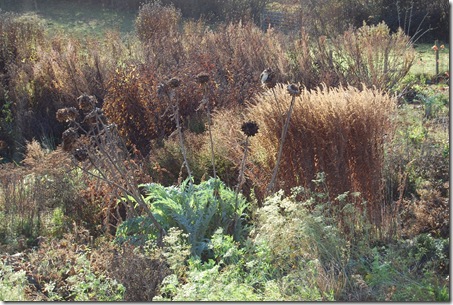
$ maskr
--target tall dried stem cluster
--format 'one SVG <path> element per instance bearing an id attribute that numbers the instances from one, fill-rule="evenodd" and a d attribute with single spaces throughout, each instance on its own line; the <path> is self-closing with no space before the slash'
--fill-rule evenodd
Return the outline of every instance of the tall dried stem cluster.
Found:
<path id="1" fill-rule="evenodd" d="M 310 188 L 315 186 L 312 181 L 319 172 L 325 172 L 329 193 L 333 196 L 349 191 L 360 192 L 370 205 L 369 213 L 378 223 L 381 219 L 380 206 L 383 202 L 383 180 L 384 143 L 391 130 L 390 116 L 395 109 L 395 100 L 388 95 L 377 90 L 363 88 L 362 90 L 353 87 L 341 88 L 320 87 L 315 90 L 304 90 L 296 99 L 283 150 L 280 165 L 284 170 L 279 171 L 277 186 L 289 192 L 292 187 L 301 185 Z M 263 94 L 256 97 L 256 103 L 250 107 L 248 115 L 256 120 L 262 128 L 252 146 L 252 151 L 268 151 L 267 158 L 261 158 L 262 168 L 269 172 L 276 165 L 276 154 L 283 127 L 278 115 L 278 111 L 273 95 Z M 275 89 L 278 102 L 287 110 L 291 102 L 283 85 L 279 83 Z"/>
<path id="2" fill-rule="evenodd" d="M 132 154 L 141 155 L 138 151 L 129 151 L 119 134 L 115 124 L 110 124 L 100 108 L 95 107 L 96 101 L 94 96 L 81 95 L 78 99 L 79 112 L 74 107 L 58 109 L 56 116 L 59 121 L 68 123 L 70 127 L 63 133 L 63 149 L 72 155 L 75 165 L 84 172 L 99 180 L 104 182 L 113 187 L 125 200 L 128 215 L 137 215 L 144 211 L 154 225 L 158 233 L 158 241 L 160 245 L 165 232 L 152 213 L 145 201 L 138 187 L 141 169 L 140 164 L 131 158 Z"/>

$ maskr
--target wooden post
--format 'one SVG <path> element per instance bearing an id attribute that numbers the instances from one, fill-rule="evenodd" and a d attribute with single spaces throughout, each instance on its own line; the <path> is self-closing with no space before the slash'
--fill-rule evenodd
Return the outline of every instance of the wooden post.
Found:
<path id="1" fill-rule="evenodd" d="M 439 51 L 438 40 L 435 41 L 435 45 L 436 49 L 435 47 L 436 63 L 436 74 L 435 74 L 436 76 L 439 75 Z"/>

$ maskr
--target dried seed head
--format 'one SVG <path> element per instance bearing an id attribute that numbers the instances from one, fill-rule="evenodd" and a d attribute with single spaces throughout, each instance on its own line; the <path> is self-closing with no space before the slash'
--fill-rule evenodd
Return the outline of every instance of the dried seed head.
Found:
<path id="1" fill-rule="evenodd" d="M 98 108 L 96 108 L 86 115 L 83 121 L 85 123 L 87 123 L 93 125 L 97 123 L 98 121 L 98 119 L 103 122 L 105 122 L 105 117 L 103 114 L 103 113 L 102 109 Z"/>
<path id="2" fill-rule="evenodd" d="M 261 82 L 263 87 L 270 89 L 274 88 L 276 85 L 275 74 L 272 70 L 271 68 L 267 68 L 261 73 L 260 78 Z"/>
<path id="3" fill-rule="evenodd" d="M 65 130 L 62 135 L 62 141 L 63 139 L 62 147 L 64 151 L 71 151 L 73 148 L 77 140 L 78 136 L 77 130 L 74 128 L 70 128 L 66 130 Z"/>
<path id="4" fill-rule="evenodd" d="M 76 148 L 73 154 L 76 160 L 80 162 L 82 162 L 88 159 L 88 151 L 84 148 L 78 148 L 77 150 Z"/>
<path id="5" fill-rule="evenodd" d="M 160 96 L 168 93 L 168 86 L 166 84 L 162 83 L 160 83 L 157 88 L 157 94 Z"/>
<path id="6" fill-rule="evenodd" d="M 244 122 L 241 127 L 242 132 L 247 136 L 254 136 L 257 134 L 259 127 L 257 123 L 253 121 L 247 121 L 249 122 Z"/>
<path id="7" fill-rule="evenodd" d="M 57 121 L 62 122 L 70 122 L 75 121 L 78 115 L 78 112 L 76 108 L 72 107 L 66 107 L 68 108 L 64 108 L 58 109 L 56 115 Z"/>
<path id="8" fill-rule="evenodd" d="M 96 102 L 96 97 L 92 96 L 89 96 L 85 94 L 83 94 L 77 98 L 79 109 L 80 109 L 85 112 L 87 112 L 93 110 L 95 106 Z"/>
<path id="9" fill-rule="evenodd" d="M 196 81 L 200 84 L 204 84 L 208 82 L 209 80 L 209 74 L 205 73 L 201 73 L 196 76 Z"/>
<path id="10" fill-rule="evenodd" d="M 300 87 L 295 84 L 291 84 L 287 86 L 287 90 L 290 95 L 293 96 L 300 96 L 301 94 L 301 87 Z"/>
<path id="11" fill-rule="evenodd" d="M 168 82 L 169 87 L 172 88 L 176 88 L 180 86 L 181 82 L 181 80 L 177 78 L 171 78 Z"/>

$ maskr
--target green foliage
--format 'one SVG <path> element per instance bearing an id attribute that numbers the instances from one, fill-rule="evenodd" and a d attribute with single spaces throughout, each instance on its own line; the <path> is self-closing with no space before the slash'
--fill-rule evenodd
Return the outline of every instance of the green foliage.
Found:
<path id="1" fill-rule="evenodd" d="M 420 92 L 417 96 L 423 103 L 425 108 L 425 112 L 424 117 L 430 119 L 438 117 L 444 115 L 448 115 L 449 109 L 449 97 L 447 94 L 439 92 L 435 93 L 433 89 L 428 88 Z"/>
<path id="2" fill-rule="evenodd" d="M 212 237 L 209 247 L 213 252 L 213 258 L 204 263 L 197 257 L 191 256 L 188 260 L 183 273 L 178 276 L 175 274 L 168 276 L 163 282 L 161 288 L 161 296 L 153 300 L 160 301 L 164 300 L 181 301 L 260 301 L 281 300 L 279 289 L 275 281 L 267 279 L 263 277 L 259 279 L 255 278 L 254 274 L 267 271 L 259 268 L 259 264 L 254 264 L 246 265 L 247 260 L 253 257 L 251 251 L 248 255 L 245 248 L 241 248 L 239 244 L 235 242 L 232 236 L 224 234 L 223 230 L 219 228 Z M 181 277 L 184 278 L 184 284 L 177 280 Z M 171 250 L 173 253 L 178 251 Z"/>
<path id="3" fill-rule="evenodd" d="M 285 284 L 285 292 L 290 298 L 303 296 L 308 300 L 316 299 L 323 300 L 329 300 L 342 293 L 343 286 L 342 280 L 346 274 L 346 266 L 350 256 L 348 244 L 342 235 L 334 219 L 317 212 L 311 214 L 307 208 L 312 204 L 314 198 L 310 197 L 304 202 L 297 201 L 295 197 L 289 197 L 283 198 L 281 191 L 273 196 L 266 199 L 262 208 L 257 212 L 258 218 L 256 242 L 263 242 L 267 244 L 272 254 L 272 264 Z M 297 286 L 292 278 L 304 279 Z"/>
<path id="4" fill-rule="evenodd" d="M 372 249 L 373 258 L 366 275 L 365 280 L 369 286 L 378 301 L 444 301 L 448 299 L 449 295 L 446 291 L 448 279 L 449 261 L 448 257 L 449 239 L 436 239 L 427 234 L 422 234 L 411 240 L 402 241 L 397 244 L 386 247 L 376 248 Z"/>
<path id="5" fill-rule="evenodd" d="M 235 204 L 235 192 L 226 187 L 219 179 L 212 178 L 197 185 L 189 177 L 179 187 L 173 186 L 166 187 L 155 183 L 145 184 L 141 186 L 146 194 L 144 198 L 149 204 L 157 220 L 165 230 L 175 227 L 182 229 L 188 236 L 188 241 L 191 246 L 192 255 L 199 255 L 208 250 L 209 239 L 216 229 L 220 227 L 234 236 L 238 240 L 242 239 L 245 229 L 244 225 L 245 211 L 247 204 L 244 196 L 239 196 L 237 207 Z M 144 242 L 147 236 L 151 239 L 154 233 L 146 218 L 138 217 L 125 221 L 119 228 L 117 234 L 117 241 L 121 242 L 125 239 Z"/>
<path id="6" fill-rule="evenodd" d="M 24 270 L 16 271 L 14 269 L 11 265 L 6 264 L 4 261 L 0 261 L 0 301 L 25 301 L 25 289 L 27 286 L 27 282 L 26 275 Z"/>
<path id="7" fill-rule="evenodd" d="M 124 286 L 115 280 L 108 277 L 106 275 L 97 273 L 92 270 L 90 260 L 84 255 L 79 255 L 75 260 L 74 264 L 69 270 L 65 270 L 67 274 L 74 274 L 67 277 L 64 289 L 67 291 L 65 297 L 61 293 L 61 287 L 57 289 L 56 283 L 52 281 L 45 283 L 45 290 L 51 301 L 64 301 L 68 300 L 75 301 L 122 301 L 125 291 Z"/>
<path id="8" fill-rule="evenodd" d="M 76 274 L 67 278 L 67 282 L 69 286 L 70 296 L 73 301 L 102 301 L 106 302 L 111 301 L 122 301 L 125 291 L 124 286 L 115 280 L 109 278 L 102 274 L 97 274 L 92 271 L 90 267 L 90 261 L 86 256 L 82 255 L 77 258 L 74 270 Z"/>
<path id="9" fill-rule="evenodd" d="M 56 207 L 52 213 L 52 217 L 49 226 L 49 230 L 52 237 L 60 238 L 64 236 L 63 235 L 65 232 L 66 234 L 68 222 L 67 224 L 67 218 L 64 214 L 64 210 L 60 207 Z"/>

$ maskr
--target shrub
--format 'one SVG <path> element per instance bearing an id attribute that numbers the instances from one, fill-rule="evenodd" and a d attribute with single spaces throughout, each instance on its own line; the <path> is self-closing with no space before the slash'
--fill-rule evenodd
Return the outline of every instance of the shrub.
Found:
<path id="1" fill-rule="evenodd" d="M 213 252 L 213 258 L 204 262 L 197 257 L 189 257 L 183 268 L 179 267 L 181 264 L 180 260 L 169 261 L 172 269 L 180 271 L 165 278 L 160 289 L 161 295 L 154 300 L 176 301 L 180 300 L 205 301 L 270 301 L 281 300 L 279 289 L 273 280 L 263 277 L 256 279 L 255 272 L 265 273 L 269 270 L 260 269 L 259 266 L 249 268 L 247 264 L 247 252 L 236 243 L 232 236 L 224 234 L 220 227 L 213 235 L 209 247 Z M 180 231 L 171 233 L 172 238 L 167 239 L 168 247 L 164 253 L 180 253 L 181 244 L 180 237 L 184 236 Z M 262 285 L 259 289 L 257 284 Z M 182 283 L 180 279 L 185 279 Z"/>
<path id="2" fill-rule="evenodd" d="M 2 195 L 0 199 L 4 221 L 1 227 L 3 242 L 14 247 L 19 245 L 14 245 L 19 237 L 25 238 L 27 245 L 33 245 L 39 235 L 54 234 L 60 234 L 67 228 L 74 206 L 78 206 L 81 199 L 77 192 L 84 186 L 77 172 L 71 171 L 69 159 L 59 151 L 49 152 L 42 148 L 40 142 L 34 141 L 27 144 L 27 151 L 22 166 L 14 166 L 10 164 L 3 165 L 0 169 L 1 173 L 0 178 L 0 188 Z M 58 214 L 59 209 L 61 217 L 52 218 L 52 214 Z"/>
<path id="3" fill-rule="evenodd" d="M 106 271 L 108 259 L 112 256 L 113 251 L 112 247 L 105 243 L 98 247 L 94 244 L 92 236 L 90 236 L 88 231 L 81 228 L 74 228 L 73 233 L 66 233 L 62 238 L 58 240 L 51 238 L 42 238 L 38 249 L 29 253 L 28 256 L 29 265 L 24 266 L 32 279 L 36 282 L 36 286 L 41 293 L 45 293 L 46 300 L 61 301 L 69 300 L 70 301 L 78 300 L 93 301 L 118 301 L 123 299 L 124 287 L 109 276 Z"/>
<path id="4" fill-rule="evenodd" d="M 165 6 L 159 1 L 154 1 L 143 4 L 140 8 L 135 23 L 136 32 L 139 38 L 142 42 L 147 42 L 158 41 L 166 37 L 171 36 L 178 31 L 178 28 L 181 17 L 181 13 L 173 5 Z"/>
<path id="5" fill-rule="evenodd" d="M 347 271 L 347 264 L 351 254 L 346 241 L 336 225 L 336 218 L 321 214 L 310 214 L 307 205 L 316 198 L 311 197 L 305 202 L 299 202 L 293 197 L 283 197 L 281 191 L 266 199 L 262 208 L 257 210 L 257 222 L 255 236 L 255 243 L 265 243 L 271 250 L 271 263 L 277 275 L 277 282 L 281 288 L 281 293 L 292 300 L 327 300 L 338 299 L 344 289 Z"/>
<path id="6" fill-rule="evenodd" d="M 398 83 L 409 71 L 415 57 L 415 52 L 410 42 L 410 38 L 400 30 L 395 33 L 391 34 L 389 29 L 385 23 L 381 23 L 375 26 L 364 25 L 356 30 L 351 29 L 338 36 L 327 43 L 326 38 L 320 38 L 317 50 L 319 53 L 318 59 L 324 67 L 331 67 L 338 78 L 339 84 L 357 86 L 364 84 L 370 88 L 374 87 L 383 90 L 389 90 L 394 88 Z"/>
<path id="7" fill-rule="evenodd" d="M 156 76 L 150 71 L 146 70 L 142 67 L 134 65 L 129 65 L 125 67 L 117 69 L 109 81 L 109 90 L 106 96 L 103 109 L 108 118 L 114 123 L 117 124 L 120 134 L 127 142 L 126 144 L 130 146 L 134 145 L 145 154 L 149 151 L 152 138 L 162 140 L 169 132 L 174 125 L 168 121 L 168 116 L 163 116 L 167 106 L 157 99 L 155 88 L 157 88 L 157 83 Z"/>
<path id="8" fill-rule="evenodd" d="M 387 152 L 384 165 L 384 174 L 386 178 L 386 189 L 387 201 L 397 201 L 395 213 L 401 213 L 399 224 L 406 236 L 411 237 L 422 232 L 430 232 L 436 236 L 448 236 L 449 226 L 446 216 L 450 212 L 447 208 L 449 184 L 448 179 L 448 170 L 449 164 L 448 155 L 444 152 L 449 148 L 447 127 L 445 123 L 435 118 L 431 119 L 423 119 L 423 110 L 414 108 L 410 105 L 403 104 L 398 111 L 398 116 L 394 118 L 395 131 L 391 141 L 386 146 Z"/>
<path id="9" fill-rule="evenodd" d="M 134 248 L 126 243 L 121 248 L 121 252 L 115 252 L 113 258 L 108 267 L 109 275 L 115 279 L 124 286 L 125 290 L 124 297 L 124 301 L 130 302 L 151 301 L 158 293 L 158 289 L 163 279 L 171 272 L 167 265 L 166 261 L 158 255 L 159 251 L 139 251 L 139 248 Z"/>
<path id="10" fill-rule="evenodd" d="M 413 239 L 400 241 L 398 244 L 380 248 L 374 248 L 372 261 L 367 267 L 367 273 L 364 279 L 368 284 L 374 297 L 379 301 L 441 301 L 450 298 L 446 289 L 449 278 L 445 279 L 449 263 L 447 257 L 449 241 L 440 239 L 434 239 L 429 235 L 423 234 Z"/>

